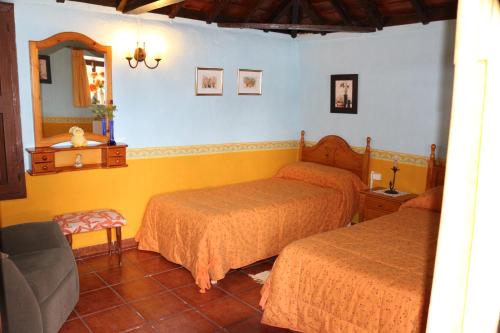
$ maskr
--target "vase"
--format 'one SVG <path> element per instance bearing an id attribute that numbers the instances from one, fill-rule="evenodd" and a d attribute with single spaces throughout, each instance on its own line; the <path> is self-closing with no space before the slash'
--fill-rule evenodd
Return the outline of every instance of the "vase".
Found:
<path id="1" fill-rule="evenodd" d="M 108 145 L 109 145 L 113 146 L 117 144 L 116 143 L 114 139 L 114 120 L 110 119 L 109 122 L 109 138 Z"/>
<path id="2" fill-rule="evenodd" d="M 105 97 L 104 90 L 105 89 L 101 88 L 99 90 L 99 104 L 103 104 L 104 106 L 105 102 Z"/>
<path id="3" fill-rule="evenodd" d="M 101 132 L 103 136 L 106 136 L 107 132 L 106 134 L 106 120 L 105 118 L 101 118 Z"/>
<path id="4" fill-rule="evenodd" d="M 348 107 L 347 106 L 347 103 L 348 95 L 346 94 L 344 94 L 344 108 Z"/>

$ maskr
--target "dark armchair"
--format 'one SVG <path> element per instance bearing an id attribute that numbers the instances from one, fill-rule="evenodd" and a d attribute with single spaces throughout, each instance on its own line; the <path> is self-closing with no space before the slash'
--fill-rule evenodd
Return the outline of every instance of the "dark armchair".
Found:
<path id="1" fill-rule="evenodd" d="M 6 326 L 2 328 L 7 332 L 16 333 L 48 333 L 57 332 L 70 314 L 79 299 L 79 284 L 78 271 L 71 249 L 56 222 L 38 222 L 11 226 L 1 229 L 1 236 L 0 251 L 8 255 L 1 258 L 1 269 L 2 279 L 0 300 L 2 308 L 3 322 Z"/>

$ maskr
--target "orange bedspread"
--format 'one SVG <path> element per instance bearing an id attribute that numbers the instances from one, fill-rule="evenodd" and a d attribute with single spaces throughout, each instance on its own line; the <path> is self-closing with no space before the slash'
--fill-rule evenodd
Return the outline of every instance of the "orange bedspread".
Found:
<path id="1" fill-rule="evenodd" d="M 159 252 L 167 259 L 182 265 L 191 271 L 197 284 L 202 290 L 210 288 L 210 280 L 221 280 L 230 269 L 242 267 L 249 264 L 278 254 L 281 249 L 292 241 L 311 235 L 347 225 L 351 221 L 353 212 L 357 204 L 357 192 L 352 185 L 345 191 L 313 185 L 302 181 L 279 178 L 263 180 L 208 189 L 194 190 L 163 194 L 153 197 L 148 206 L 140 229 L 136 237 L 140 249 Z"/>
<path id="2" fill-rule="evenodd" d="M 424 209 L 407 208 L 395 213 L 350 227 L 327 232 L 294 242 L 285 248 L 276 261 L 271 274 L 262 291 L 261 304 L 264 308 L 262 323 L 303 332 L 417 332 L 425 331 L 425 321 L 431 285 L 439 222 L 439 213 Z"/>

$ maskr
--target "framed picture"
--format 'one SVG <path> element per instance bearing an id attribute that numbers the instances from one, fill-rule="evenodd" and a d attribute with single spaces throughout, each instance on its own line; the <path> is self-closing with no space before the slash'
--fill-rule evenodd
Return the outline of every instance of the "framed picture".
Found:
<path id="1" fill-rule="evenodd" d="M 39 55 L 39 69 L 40 83 L 52 84 L 51 73 L 50 60 L 50 56 L 46 55 Z"/>
<path id="2" fill-rule="evenodd" d="M 262 78 L 263 70 L 238 69 L 238 80 L 237 84 L 238 88 L 238 95 L 262 95 Z"/>
<path id="3" fill-rule="evenodd" d="M 358 74 L 345 74 L 341 75 L 331 75 L 331 106 L 330 113 L 336 113 L 357 114 L 358 86 Z"/>
<path id="4" fill-rule="evenodd" d="M 196 70 L 196 95 L 201 96 L 223 96 L 223 68 L 202 68 L 198 67 Z"/>

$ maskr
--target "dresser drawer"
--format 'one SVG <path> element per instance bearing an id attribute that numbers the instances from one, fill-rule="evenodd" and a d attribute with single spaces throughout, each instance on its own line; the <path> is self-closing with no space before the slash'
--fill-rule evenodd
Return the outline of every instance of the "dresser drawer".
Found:
<path id="1" fill-rule="evenodd" d="M 377 210 L 379 210 L 389 212 L 394 212 L 398 210 L 401 204 L 398 202 L 390 201 L 375 197 L 370 197 L 366 198 L 366 209 Z"/>
<path id="2" fill-rule="evenodd" d="M 121 157 L 125 157 L 126 155 L 126 149 L 125 147 L 122 147 L 118 148 L 108 148 L 108 158 Z"/>
<path id="3" fill-rule="evenodd" d="M 391 213 L 383 210 L 378 210 L 374 209 L 366 208 L 364 212 L 363 220 L 370 220 L 386 215 Z"/>
<path id="4" fill-rule="evenodd" d="M 113 157 L 115 156 L 109 156 L 108 159 L 107 165 L 110 166 L 125 166 L 126 164 L 126 160 L 125 156 L 119 156 Z"/>
<path id="5" fill-rule="evenodd" d="M 50 162 L 54 161 L 54 154 L 50 153 L 35 153 L 37 154 L 32 154 L 32 159 L 33 163 L 43 163 Z"/>
<path id="6" fill-rule="evenodd" d="M 55 172 L 55 164 L 51 162 L 47 162 L 49 163 L 34 163 L 33 166 L 33 173 L 35 174 L 39 174 L 46 173 Z"/>

